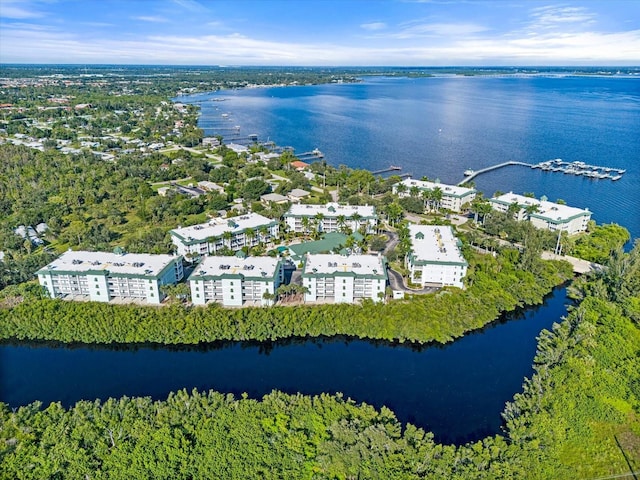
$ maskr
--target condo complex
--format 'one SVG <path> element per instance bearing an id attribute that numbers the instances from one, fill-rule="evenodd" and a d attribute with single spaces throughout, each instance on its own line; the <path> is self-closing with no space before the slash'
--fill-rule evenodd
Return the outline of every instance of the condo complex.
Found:
<path id="1" fill-rule="evenodd" d="M 518 220 L 529 220 L 531 224 L 537 228 L 555 231 L 564 231 L 571 235 L 586 231 L 588 223 L 591 217 L 591 212 L 587 209 L 581 209 L 547 201 L 544 196 L 540 200 L 510 192 L 489 200 L 493 209 L 502 212 L 508 212 L 511 205 L 517 204 L 518 208 L 513 217 Z"/>

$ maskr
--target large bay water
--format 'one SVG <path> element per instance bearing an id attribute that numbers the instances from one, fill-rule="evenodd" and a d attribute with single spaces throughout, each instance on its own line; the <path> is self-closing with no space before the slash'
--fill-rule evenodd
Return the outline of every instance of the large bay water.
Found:
<path id="1" fill-rule="evenodd" d="M 500 412 L 516 392 L 520 391 L 524 377 L 531 375 L 537 335 L 567 312 L 565 290 L 559 287 L 548 297 L 544 305 L 506 315 L 498 322 L 447 345 L 415 347 L 337 338 L 303 339 L 262 344 L 235 342 L 200 347 L 176 348 L 140 346 L 136 347 L 55 346 L 39 344 L 0 344 L 0 400 L 16 407 L 37 400 L 45 402 L 60 401 L 68 407 L 78 400 L 124 396 L 149 396 L 160 400 L 176 389 L 210 389 L 238 394 L 246 392 L 255 399 L 275 389 L 290 393 L 316 394 L 341 392 L 347 397 L 379 407 L 385 405 L 395 412 L 400 421 L 412 423 L 432 431 L 442 442 L 461 442 L 475 440 L 500 431 Z"/>
<path id="2" fill-rule="evenodd" d="M 377 170 L 393 164 L 418 178 L 425 176 L 447 183 L 458 183 L 466 169 L 478 169 L 511 160 L 535 163 L 556 158 L 624 169 L 628 171 L 619 181 L 597 180 L 512 166 L 481 175 L 475 180 L 477 188 L 490 197 L 495 191 L 533 192 L 538 197 L 545 195 L 552 201 L 562 198 L 570 205 L 590 209 L 597 223 L 617 222 L 629 229 L 633 238 L 640 238 L 640 78 L 583 76 L 537 77 L 449 76 L 426 78 L 366 77 L 362 83 L 244 89 L 181 97 L 181 101 L 199 102 L 202 114 L 200 124 L 207 134 L 221 133 L 229 138 L 245 138 L 256 133 L 261 141 L 270 140 L 282 146 L 293 146 L 298 154 L 320 148 L 329 164 Z M 235 126 L 241 127 L 237 136 Z"/>

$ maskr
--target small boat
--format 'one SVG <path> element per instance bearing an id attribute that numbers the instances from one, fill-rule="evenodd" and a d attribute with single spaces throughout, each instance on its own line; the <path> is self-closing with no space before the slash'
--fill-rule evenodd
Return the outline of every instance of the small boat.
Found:
<path id="1" fill-rule="evenodd" d="M 611 177 L 612 182 L 613 181 L 616 181 L 622 178 L 622 175 L 618 175 Z"/>
<path id="2" fill-rule="evenodd" d="M 475 172 L 475 171 L 471 169 L 468 169 L 464 171 L 464 175 L 466 176 L 470 176 L 474 174 Z"/>

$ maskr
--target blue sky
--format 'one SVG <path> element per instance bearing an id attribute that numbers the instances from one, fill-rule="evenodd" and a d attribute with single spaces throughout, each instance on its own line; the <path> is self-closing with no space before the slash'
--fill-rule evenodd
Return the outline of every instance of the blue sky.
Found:
<path id="1" fill-rule="evenodd" d="M 81 63 L 223 65 L 383 65 L 399 66 L 478 65 L 640 65 L 640 0 L 575 0 L 563 1 L 513 0 L 126 0 L 0 0 L 0 63 Z"/>

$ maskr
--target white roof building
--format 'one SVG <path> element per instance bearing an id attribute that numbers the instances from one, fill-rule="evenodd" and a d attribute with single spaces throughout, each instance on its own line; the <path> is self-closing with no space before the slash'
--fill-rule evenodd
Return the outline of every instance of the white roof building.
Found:
<path id="1" fill-rule="evenodd" d="M 77 251 L 67 251 L 58 258 L 37 272 L 40 284 L 46 287 L 52 298 L 67 296 L 79 296 L 96 301 L 107 302 L 114 298 L 139 299 L 155 304 L 160 303 L 165 296 L 159 287 L 166 284 L 174 284 L 183 278 L 182 260 L 180 256 L 162 255 Z"/>
<path id="2" fill-rule="evenodd" d="M 379 220 L 374 206 L 367 206 L 340 205 L 337 203 L 328 203 L 324 205 L 292 204 L 289 210 L 284 216 L 285 222 L 290 230 L 297 233 L 301 233 L 317 229 L 322 232 L 330 232 L 339 231 L 347 226 L 352 231 L 356 231 L 362 226 L 366 226 L 366 233 L 373 233 Z"/>
<path id="3" fill-rule="evenodd" d="M 267 305 L 272 303 L 272 299 L 264 298 L 265 291 L 275 297 L 275 291 L 284 279 L 283 261 L 279 258 L 269 257 L 250 257 L 242 258 L 235 256 L 213 256 L 204 258 L 189 277 L 192 301 L 195 305 L 203 305 L 209 302 L 216 302 L 228 306 L 240 306 L 248 302 L 261 305 Z"/>
<path id="4" fill-rule="evenodd" d="M 225 146 L 238 154 L 247 153 L 249 152 L 249 148 L 243 145 L 232 143 L 230 143 Z"/>
<path id="5" fill-rule="evenodd" d="M 528 220 L 537 228 L 555 231 L 565 231 L 570 235 L 586 231 L 588 223 L 591 217 L 591 212 L 587 209 L 582 209 L 547 201 L 544 196 L 540 200 L 510 192 L 489 200 L 493 209 L 499 211 L 506 213 L 512 204 L 517 204 L 519 208 L 515 215 L 516 220 Z"/>
<path id="6" fill-rule="evenodd" d="M 412 247 L 407 259 L 407 265 L 410 270 L 410 278 L 412 283 L 424 286 L 452 286 L 464 288 L 462 280 L 466 274 L 468 265 L 460 250 L 461 242 L 455 237 L 453 229 L 449 226 L 416 225 L 410 224 L 409 230 Z"/>
<path id="7" fill-rule="evenodd" d="M 393 192 L 402 197 L 406 197 L 410 196 L 410 190 L 415 187 L 421 192 L 426 191 L 432 191 L 438 188 L 442 193 L 442 198 L 440 202 L 440 207 L 456 212 L 460 212 L 464 204 L 470 204 L 475 198 L 477 191 L 471 188 L 449 185 L 427 181 L 417 180 L 411 178 L 407 178 L 393 186 Z M 398 185 L 403 185 L 404 191 L 398 193 Z"/>
<path id="8" fill-rule="evenodd" d="M 252 247 L 262 242 L 267 242 L 278 236 L 279 226 L 277 220 L 273 220 L 255 213 L 227 218 L 213 218 L 207 223 L 174 229 L 170 231 L 172 242 L 177 246 L 177 250 L 180 255 L 198 256 L 212 254 L 225 247 L 235 252 L 246 246 Z"/>
<path id="9" fill-rule="evenodd" d="M 332 254 L 306 254 L 302 274 L 303 286 L 309 290 L 305 295 L 305 301 L 318 302 L 350 303 L 367 298 L 376 302 L 381 301 L 384 297 L 387 279 L 386 260 L 380 255 L 354 255 L 348 256 Z"/>

